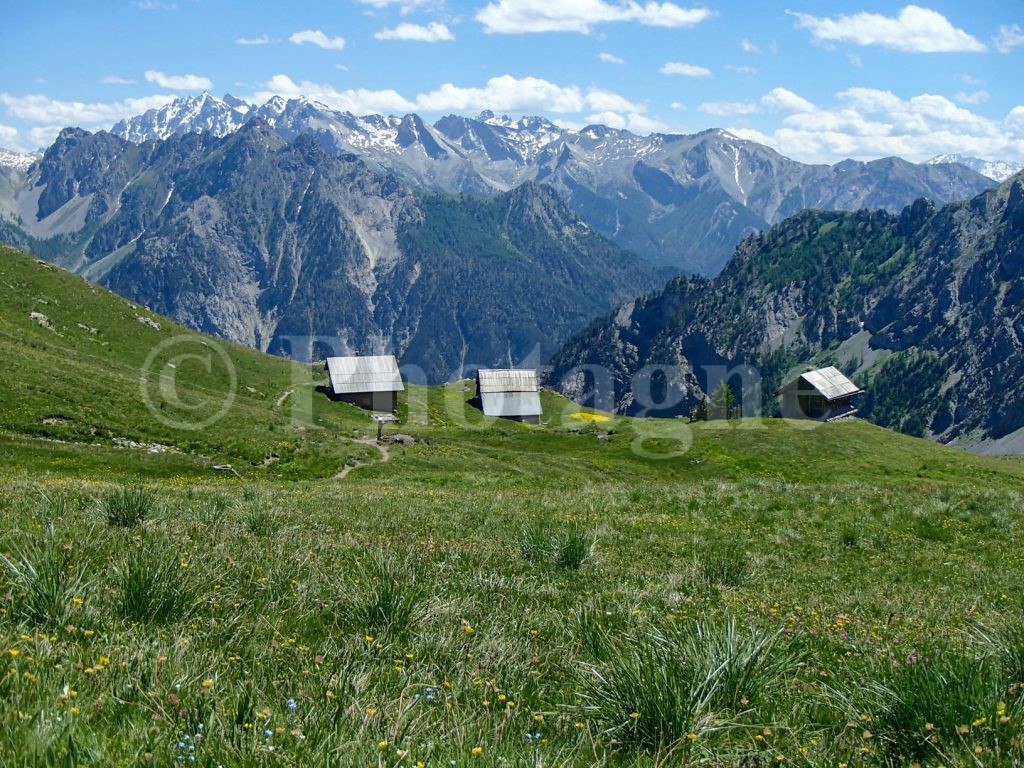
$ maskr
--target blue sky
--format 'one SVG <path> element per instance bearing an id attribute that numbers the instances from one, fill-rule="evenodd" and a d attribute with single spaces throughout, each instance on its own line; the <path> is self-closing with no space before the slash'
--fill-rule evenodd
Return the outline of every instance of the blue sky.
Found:
<path id="1" fill-rule="evenodd" d="M 1024 162 L 1024 5 L 1018 0 L 980 2 L 825 2 L 821 0 L 669 2 L 650 0 L 339 0 L 257 4 L 227 0 L 118 0 L 38 3 L 6 0 L 0 85 L 0 145 L 26 150 L 48 144 L 61 126 L 72 124 L 95 130 L 179 96 L 208 91 L 254 100 L 304 94 L 337 108 L 363 113 L 475 114 L 485 108 L 514 115 L 539 113 L 570 127 L 600 122 L 646 134 L 651 131 L 694 132 L 715 126 L 766 143 L 797 159 L 824 163 L 897 154 L 917 161 L 945 151 Z"/>

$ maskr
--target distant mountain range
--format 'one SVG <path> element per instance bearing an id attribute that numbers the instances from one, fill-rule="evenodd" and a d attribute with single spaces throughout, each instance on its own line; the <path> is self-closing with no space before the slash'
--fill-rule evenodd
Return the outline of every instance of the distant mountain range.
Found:
<path id="1" fill-rule="evenodd" d="M 0 239 L 64 266 L 187 325 L 264 350 L 307 360 L 328 354 L 396 352 L 403 362 L 420 366 L 431 383 L 478 366 L 512 365 L 531 359 L 538 365 L 567 337 L 606 309 L 663 283 L 668 273 L 621 249 L 578 219 L 549 187 L 529 183 L 490 198 L 462 199 L 413 191 L 400 180 L 353 155 L 328 151 L 309 133 L 288 140 L 259 118 L 218 139 L 211 133 L 192 133 L 136 145 L 109 133 L 66 129 L 18 185 L 0 186 Z"/>
<path id="2" fill-rule="evenodd" d="M 1024 452 L 1024 172 L 977 197 L 939 209 L 922 199 L 895 216 L 884 212 L 804 212 L 745 242 L 716 279 L 675 278 L 662 291 L 622 306 L 574 338 L 554 358 L 551 379 L 576 400 L 595 396 L 593 381 L 580 373 L 579 366 L 598 365 L 611 371 L 611 386 L 595 394 L 612 400 L 620 412 L 639 413 L 652 402 L 666 405 L 646 412 L 652 415 L 686 414 L 717 384 L 724 370 L 736 374 L 731 381 L 749 413 L 772 412 L 776 387 L 807 364 L 840 366 L 867 389 L 861 413 L 881 425 L 940 440 L 1002 452 Z M 633 387 L 635 373 L 663 365 L 654 386 L 644 377 L 642 392 Z M 759 392 L 754 392 L 755 370 L 763 377 Z"/>
<path id="3" fill-rule="evenodd" d="M 1004 161 L 987 160 L 955 153 L 936 155 L 926 163 L 942 165 L 953 163 L 960 164 L 970 168 L 985 176 L 1000 182 L 1004 181 L 1024 169 L 1024 163 L 1015 163 Z"/>
<path id="4" fill-rule="evenodd" d="M 0 147 L 0 169 L 7 168 L 25 171 L 37 160 L 42 156 L 42 152 L 32 153 L 27 153 L 19 152 Z"/>
<path id="5" fill-rule="evenodd" d="M 573 132 L 538 116 L 515 120 L 485 112 L 475 118 L 448 115 L 431 125 L 413 113 L 402 117 L 356 116 L 304 98 L 288 100 L 276 97 L 261 106 L 250 105 L 229 95 L 221 99 L 205 94 L 184 98 L 114 125 L 112 133 L 135 143 L 202 131 L 223 137 L 253 119 L 263 119 L 288 141 L 309 132 L 333 154 L 355 154 L 377 169 L 391 172 L 415 189 L 482 196 L 504 193 L 529 180 L 552 186 L 576 214 L 602 234 L 653 263 L 701 274 L 716 275 L 740 240 L 806 208 L 848 210 L 866 208 L 896 211 L 922 196 L 940 203 L 969 198 L 992 185 L 992 180 L 957 163 L 917 165 L 893 157 L 867 163 L 848 161 L 833 166 L 808 165 L 785 158 L 769 148 L 714 129 L 690 136 L 655 134 L 645 137 L 595 124 Z"/>

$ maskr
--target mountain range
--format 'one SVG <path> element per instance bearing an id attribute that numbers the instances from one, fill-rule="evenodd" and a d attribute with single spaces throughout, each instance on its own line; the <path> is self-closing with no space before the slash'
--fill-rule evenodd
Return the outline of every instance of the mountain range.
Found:
<path id="1" fill-rule="evenodd" d="M 993 451 L 1020 452 L 1024 447 L 1024 172 L 973 199 L 937 208 L 923 198 L 896 215 L 882 211 L 850 213 L 807 211 L 743 242 L 722 273 L 714 279 L 676 277 L 661 291 L 622 306 L 571 340 L 554 358 L 550 379 L 575 399 L 609 402 L 622 413 L 686 414 L 725 377 L 737 393 L 745 413 L 774 413 L 774 390 L 809 365 L 838 364 L 867 390 L 860 413 L 877 423 L 913 434 Z M 588 378 L 581 366 L 602 366 L 611 372 L 608 383 Z"/>
<path id="2" fill-rule="evenodd" d="M 992 160 L 987 160 L 971 156 L 967 156 L 957 153 L 948 153 L 935 156 L 926 162 L 930 164 L 944 165 L 952 163 L 963 165 L 985 176 L 1000 182 L 1004 181 L 1024 169 L 1024 164 L 1015 162 Z"/>
<path id="3" fill-rule="evenodd" d="M 251 105 L 229 95 L 221 99 L 207 93 L 182 99 L 116 124 L 111 132 L 136 144 L 197 131 L 224 137 L 254 118 L 264 120 L 287 140 L 311 132 L 332 154 L 356 154 L 377 169 L 393 173 L 414 189 L 481 196 L 500 194 L 530 180 L 552 186 L 578 216 L 608 238 L 652 262 L 697 274 L 716 275 L 741 239 L 807 208 L 851 210 L 866 208 L 896 211 L 922 196 L 940 204 L 973 196 L 994 184 L 992 180 L 958 163 L 916 165 L 893 157 L 866 163 L 848 160 L 833 166 L 800 164 L 764 146 L 716 129 L 692 135 L 653 134 L 644 136 L 595 124 L 573 131 L 539 117 L 510 118 L 485 112 L 474 119 L 450 114 L 430 124 L 414 113 L 403 116 L 355 116 L 305 98 L 286 100 L 278 96 L 261 105 Z"/>
<path id="4" fill-rule="evenodd" d="M 0 189 L 0 240 L 20 246 L 190 326 L 259 349 L 305 359 L 331 354 L 395 352 L 404 363 L 419 366 L 427 382 L 443 381 L 467 368 L 545 360 L 566 337 L 608 308 L 663 283 L 668 274 L 611 243 L 573 215 L 549 187 L 529 183 L 497 196 L 471 199 L 415 192 L 392 174 L 373 168 L 355 155 L 329 152 L 309 133 L 286 140 L 265 121 L 256 119 L 219 139 L 212 132 L 187 134 L 136 145 L 110 133 L 66 128 L 18 186 Z"/>

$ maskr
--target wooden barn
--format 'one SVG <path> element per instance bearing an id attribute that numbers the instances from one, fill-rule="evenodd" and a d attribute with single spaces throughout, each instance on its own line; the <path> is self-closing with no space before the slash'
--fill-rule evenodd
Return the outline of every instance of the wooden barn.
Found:
<path id="1" fill-rule="evenodd" d="M 542 414 L 537 371 L 529 369 L 480 369 L 477 373 L 477 387 L 476 402 L 486 416 L 494 416 L 538 425 Z"/>
<path id="2" fill-rule="evenodd" d="M 784 418 L 824 421 L 833 421 L 851 416 L 858 411 L 852 399 L 864 392 L 837 368 L 832 366 L 824 368 L 808 370 L 781 388 L 776 394 L 782 397 L 781 411 Z"/>
<path id="3" fill-rule="evenodd" d="M 384 412 L 394 412 L 397 406 L 397 395 L 404 387 L 396 358 L 392 355 L 371 356 L 329 357 L 324 364 L 329 377 L 329 389 L 332 399 L 350 403 L 368 410 Z"/>

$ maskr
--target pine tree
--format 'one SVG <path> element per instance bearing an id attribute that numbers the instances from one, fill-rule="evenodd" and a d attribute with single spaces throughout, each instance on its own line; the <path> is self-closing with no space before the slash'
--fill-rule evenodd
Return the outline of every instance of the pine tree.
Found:
<path id="1" fill-rule="evenodd" d="M 733 408 L 736 401 L 735 395 L 731 387 L 726 380 L 722 380 L 712 393 L 710 404 L 708 411 L 708 419 L 727 419 L 731 417 Z"/>

